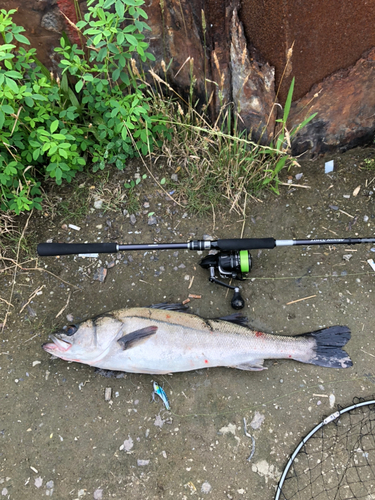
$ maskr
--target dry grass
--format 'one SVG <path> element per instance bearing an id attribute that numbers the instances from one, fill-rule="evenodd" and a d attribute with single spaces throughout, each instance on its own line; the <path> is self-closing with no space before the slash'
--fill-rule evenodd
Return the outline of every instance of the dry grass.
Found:
<path id="1" fill-rule="evenodd" d="M 204 109 L 200 112 L 176 93 L 167 82 L 151 71 L 158 92 L 151 90 L 153 113 L 166 116 L 166 123 L 172 130 L 171 141 L 164 141 L 158 150 L 153 152 L 154 163 L 163 158 L 171 169 L 180 173 L 180 179 L 176 187 L 180 200 L 184 200 L 191 208 L 200 212 L 211 209 L 212 205 L 223 205 L 228 199 L 232 210 L 242 213 L 245 194 L 256 194 L 265 186 L 264 181 L 271 175 L 278 160 L 283 157 L 289 158 L 287 152 L 257 144 L 249 140 L 247 134 L 238 131 L 238 115 L 230 105 L 223 106 L 215 123 L 211 124 L 205 115 Z"/>

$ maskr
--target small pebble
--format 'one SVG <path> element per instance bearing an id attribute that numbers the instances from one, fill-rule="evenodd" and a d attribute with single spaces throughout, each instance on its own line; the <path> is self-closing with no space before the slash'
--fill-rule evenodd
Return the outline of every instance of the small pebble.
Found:
<path id="1" fill-rule="evenodd" d="M 102 489 L 99 489 L 95 490 L 95 491 L 93 495 L 94 500 L 102 500 L 103 496 L 103 491 Z"/>
<path id="2" fill-rule="evenodd" d="M 134 226 L 136 223 L 136 218 L 134 214 L 131 214 L 130 217 L 130 224 Z"/>
<path id="3" fill-rule="evenodd" d="M 209 484 L 206 480 L 202 485 L 201 489 L 201 493 L 206 494 L 207 494 L 211 491 L 211 487 L 210 482 Z"/>
<path id="4" fill-rule="evenodd" d="M 156 225 L 157 223 L 157 218 L 153 215 L 152 215 L 148 217 L 148 225 Z"/>
<path id="5" fill-rule="evenodd" d="M 137 465 L 140 466 L 147 466 L 149 464 L 150 460 L 142 460 L 138 459 L 137 461 Z"/>
<path id="6" fill-rule="evenodd" d="M 105 281 L 107 273 L 107 269 L 103 268 L 104 267 L 99 267 L 95 273 L 94 272 L 93 280 L 95 280 L 99 281 L 103 283 Z"/>

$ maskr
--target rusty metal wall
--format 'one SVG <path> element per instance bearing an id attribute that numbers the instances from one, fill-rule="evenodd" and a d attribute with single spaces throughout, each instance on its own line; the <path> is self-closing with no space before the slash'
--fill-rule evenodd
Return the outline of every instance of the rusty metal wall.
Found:
<path id="1" fill-rule="evenodd" d="M 290 76 L 284 80 L 279 93 L 281 100 L 285 99 L 292 75 L 296 77 L 294 99 L 301 97 L 308 92 L 313 85 L 332 73 L 355 63 L 365 51 L 375 46 L 375 0 L 241 0 L 240 19 L 244 25 L 247 40 L 257 48 L 268 62 L 276 68 L 276 85 L 278 86 L 285 66 L 287 49 L 295 42 L 292 60 L 293 67 Z"/>

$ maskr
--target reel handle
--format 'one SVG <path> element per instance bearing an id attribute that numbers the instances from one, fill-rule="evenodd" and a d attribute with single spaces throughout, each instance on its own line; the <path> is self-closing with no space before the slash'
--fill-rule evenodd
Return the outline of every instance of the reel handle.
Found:
<path id="1" fill-rule="evenodd" d="M 245 304 L 245 302 L 240 293 L 240 291 L 238 287 L 235 287 L 234 290 L 234 294 L 231 301 L 231 307 L 236 310 L 239 310 L 244 308 Z"/>

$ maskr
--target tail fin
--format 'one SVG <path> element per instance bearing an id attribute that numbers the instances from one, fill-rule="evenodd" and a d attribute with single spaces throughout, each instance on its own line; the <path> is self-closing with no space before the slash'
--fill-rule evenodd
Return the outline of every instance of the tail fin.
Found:
<path id="1" fill-rule="evenodd" d="M 353 365 L 353 364 L 349 356 L 342 348 L 350 340 L 351 334 L 350 329 L 345 326 L 334 326 L 316 331 L 310 333 L 302 334 L 301 337 L 312 339 L 313 338 L 316 342 L 314 349 L 314 355 L 308 360 L 304 360 L 304 362 L 324 367 L 339 368 L 347 368 Z"/>

